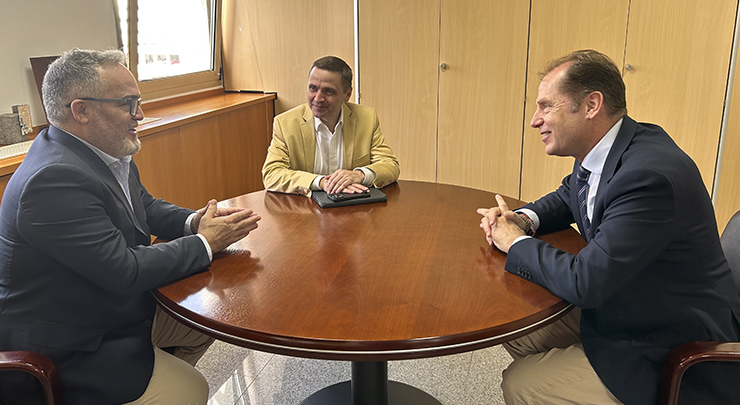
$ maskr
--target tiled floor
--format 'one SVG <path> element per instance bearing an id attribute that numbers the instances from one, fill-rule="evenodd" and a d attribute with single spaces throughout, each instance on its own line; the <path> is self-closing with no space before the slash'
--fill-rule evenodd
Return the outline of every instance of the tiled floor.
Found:
<path id="1" fill-rule="evenodd" d="M 298 405 L 311 394 L 329 385 L 348 380 L 350 376 L 350 362 L 317 360 L 282 356 L 246 349 L 217 340 L 196 366 L 210 383 L 210 405 Z M 417 387 L 432 395 L 444 405 L 504 404 L 500 388 L 501 372 L 512 360 L 500 345 L 485 349 L 454 355 L 417 360 L 389 361 L 389 379 Z"/>

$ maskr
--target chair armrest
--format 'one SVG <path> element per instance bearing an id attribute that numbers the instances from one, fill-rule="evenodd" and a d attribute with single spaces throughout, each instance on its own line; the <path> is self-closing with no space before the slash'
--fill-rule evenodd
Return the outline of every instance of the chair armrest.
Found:
<path id="1" fill-rule="evenodd" d="M 697 341 L 693 342 L 688 342 L 678 346 L 671 351 L 666 358 L 664 366 L 661 384 L 661 399 L 663 404 L 677 404 L 679 390 L 681 380 L 685 372 L 689 367 L 701 362 L 712 361 L 719 361 L 740 362 L 740 342 L 716 342 Z"/>
<path id="2" fill-rule="evenodd" d="M 31 374 L 39 380 L 43 388 L 47 400 L 47 404 L 62 404 L 62 391 L 60 374 L 57 367 L 51 359 L 41 353 L 26 351 L 6 351 L 0 353 L 0 370 L 10 370 L 23 371 Z"/>

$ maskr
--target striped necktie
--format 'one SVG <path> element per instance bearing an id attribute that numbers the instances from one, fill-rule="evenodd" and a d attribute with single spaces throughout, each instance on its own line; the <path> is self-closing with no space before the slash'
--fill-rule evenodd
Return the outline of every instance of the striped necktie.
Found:
<path id="1" fill-rule="evenodd" d="M 579 165 L 576 181 L 576 188 L 578 189 L 577 200 L 578 198 L 579 209 L 583 225 L 583 230 L 587 240 L 590 240 L 590 222 L 587 213 L 587 204 L 589 189 L 588 179 L 591 173 L 590 171 L 586 169 L 581 165 Z"/>

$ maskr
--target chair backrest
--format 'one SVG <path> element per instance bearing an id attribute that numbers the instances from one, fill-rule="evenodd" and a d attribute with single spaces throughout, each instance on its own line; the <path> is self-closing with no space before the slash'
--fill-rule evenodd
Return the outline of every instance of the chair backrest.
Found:
<path id="1" fill-rule="evenodd" d="M 732 272 L 734 281 L 740 295 L 740 211 L 737 211 L 729 221 L 721 236 L 721 242 L 724 253 Z"/>

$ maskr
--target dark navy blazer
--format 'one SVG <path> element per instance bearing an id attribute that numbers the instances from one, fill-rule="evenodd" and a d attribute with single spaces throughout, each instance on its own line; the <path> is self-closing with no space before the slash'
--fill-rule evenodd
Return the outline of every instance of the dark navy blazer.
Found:
<path id="1" fill-rule="evenodd" d="M 183 236 L 186 218 L 193 212 L 152 197 L 141 184 L 136 166 L 132 161 L 130 172 L 130 188 L 133 210 L 108 167 L 89 147 L 52 125 L 37 136 L 22 163 L 9 181 L 0 206 L 0 350 L 32 350 L 48 355 L 59 366 L 66 402 L 76 404 L 99 404 L 128 402 L 138 398 L 146 389 L 153 370 L 153 354 L 151 330 L 156 304 L 150 289 L 203 270 L 210 265 L 206 249 L 197 236 Z M 25 391 L 32 392 L 29 381 L 18 376 L 12 383 L 13 403 L 30 403 Z M 150 246 L 151 234 L 174 241 Z M 9 387 L 4 379 L 0 386 Z"/>
<path id="2" fill-rule="evenodd" d="M 536 239 L 527 239 L 513 245 L 508 254 L 506 270 L 522 275 L 582 309 L 581 336 L 586 355 L 600 378 L 615 396 L 626 404 L 655 404 L 663 361 L 670 348 L 684 342 L 696 340 L 737 340 L 740 315 L 740 300 L 721 248 L 712 204 L 699 172 L 694 163 L 659 126 L 637 122 L 626 116 L 606 160 L 597 192 L 591 225 L 592 238 L 579 254 L 571 255 Z M 539 234 L 566 228 L 575 221 L 582 231 L 575 185 L 576 171 L 579 164 L 576 160 L 573 173 L 565 178 L 559 189 L 524 207 L 534 211 L 540 219 Z M 709 386 L 694 386 L 694 392 L 703 396 L 702 402 L 722 389 Z M 690 377 L 681 393 L 684 399 L 693 394 Z"/>

